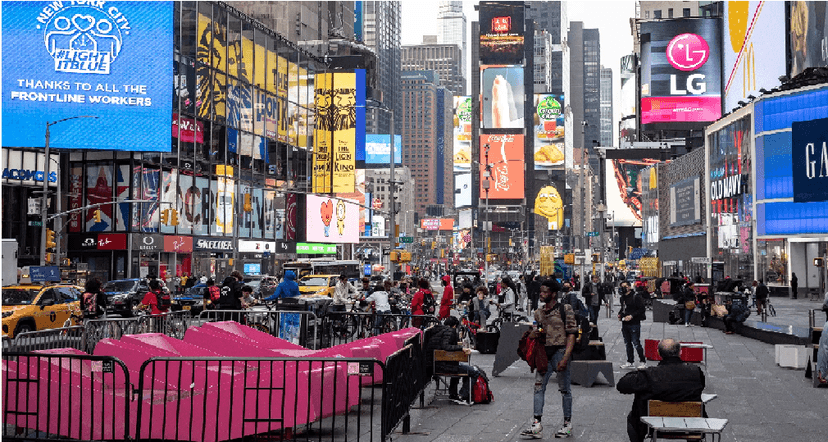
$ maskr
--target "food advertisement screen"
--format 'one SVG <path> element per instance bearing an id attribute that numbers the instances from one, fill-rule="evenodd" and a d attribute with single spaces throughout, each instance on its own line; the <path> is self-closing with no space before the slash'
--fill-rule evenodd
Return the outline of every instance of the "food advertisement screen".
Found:
<path id="1" fill-rule="evenodd" d="M 481 71 L 481 86 L 482 102 L 481 106 L 482 118 L 482 128 L 488 129 L 511 128 L 519 129 L 524 127 L 523 109 L 524 103 L 524 68 L 520 66 L 482 66 Z"/>
<path id="2" fill-rule="evenodd" d="M 565 140 L 564 99 L 563 95 L 551 94 L 534 94 L 534 156 L 535 170 L 547 170 L 555 168 L 563 168 L 565 160 Z"/>
<path id="3" fill-rule="evenodd" d="M 522 199 L 524 195 L 524 136 L 519 134 L 489 134 L 480 136 L 480 164 L 490 164 L 491 179 L 488 194 L 488 199 Z M 485 170 L 480 170 L 480 177 L 481 182 L 480 195 L 481 199 L 486 198 L 487 192 L 483 187 L 484 174 Z"/>
<path id="4" fill-rule="evenodd" d="M 479 12 L 480 34 L 480 43 L 479 56 L 481 64 L 522 64 L 524 57 L 524 5 L 521 1 L 513 4 L 502 2 L 480 2 Z"/>

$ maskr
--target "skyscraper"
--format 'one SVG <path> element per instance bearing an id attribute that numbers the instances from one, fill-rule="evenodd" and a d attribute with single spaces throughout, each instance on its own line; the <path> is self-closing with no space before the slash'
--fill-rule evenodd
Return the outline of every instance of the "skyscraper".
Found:
<path id="1" fill-rule="evenodd" d="M 600 141 L 601 146 L 613 146 L 613 94 L 612 69 L 601 66 L 600 75 Z"/>
<path id="2" fill-rule="evenodd" d="M 427 205 L 438 204 L 438 180 L 445 177 L 438 170 L 442 171 L 444 166 L 440 161 L 437 149 L 437 138 L 445 136 L 438 133 L 438 118 L 444 118 L 439 109 L 438 93 L 445 93 L 440 86 L 439 76 L 432 70 L 403 71 L 401 85 L 402 107 L 402 143 L 403 165 L 409 167 L 416 183 L 415 192 L 415 207 L 418 214 L 425 215 Z"/>
<path id="3" fill-rule="evenodd" d="M 566 9 L 566 2 L 556 1 L 529 1 L 525 2 L 528 7 L 525 11 L 525 18 L 536 22 L 535 31 L 546 31 L 549 35 L 549 39 L 553 49 L 548 55 L 549 70 L 551 78 L 551 82 L 543 92 L 553 92 L 560 93 L 564 92 L 563 83 L 563 53 L 560 47 L 561 43 L 566 39 L 567 30 L 569 26 Z M 539 49 L 536 42 L 535 51 Z"/>
<path id="4" fill-rule="evenodd" d="M 365 1 L 363 6 L 365 20 L 364 25 L 364 33 L 365 45 L 373 49 L 377 55 L 378 88 L 382 93 L 383 104 L 394 111 L 395 121 L 395 133 L 400 133 L 402 109 L 400 98 L 401 54 L 401 6 L 399 1 Z M 366 112 L 366 133 L 381 134 L 390 133 L 390 116 L 388 112 L 368 108 Z"/>
<path id="5" fill-rule="evenodd" d="M 447 89 L 454 95 L 466 95 L 466 80 L 462 72 L 462 67 L 456 62 L 461 56 L 461 49 L 456 44 L 446 44 L 430 43 L 429 38 L 436 40 L 433 36 L 424 36 L 424 43 L 420 45 L 407 45 L 402 47 L 401 63 L 403 71 L 416 70 L 432 70 L 437 72 L 441 81 L 441 85 Z"/>
<path id="6" fill-rule="evenodd" d="M 463 12 L 462 1 L 440 1 L 438 8 L 438 30 L 437 43 L 444 44 L 452 44 L 457 45 L 461 52 L 462 56 L 462 63 L 460 73 L 462 76 L 464 85 L 468 75 L 469 64 L 468 57 L 467 32 L 467 19 Z"/>

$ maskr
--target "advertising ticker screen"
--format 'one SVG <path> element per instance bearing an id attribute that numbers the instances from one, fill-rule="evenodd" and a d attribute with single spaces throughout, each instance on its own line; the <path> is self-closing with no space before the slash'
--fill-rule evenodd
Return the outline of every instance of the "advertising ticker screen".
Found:
<path id="1" fill-rule="evenodd" d="M 44 147 L 45 124 L 73 118 L 51 128 L 51 147 L 67 148 L 170 152 L 170 116 L 172 111 L 173 59 L 173 2 L 60 2 L 3 2 L 2 27 L 3 31 L 2 90 L 3 146 Z"/>
<path id="2" fill-rule="evenodd" d="M 523 102 L 524 92 L 524 68 L 520 66 L 481 66 L 481 88 L 482 102 L 481 106 L 482 118 L 482 128 L 487 129 L 514 128 L 519 129 L 524 127 Z"/>
<path id="3" fill-rule="evenodd" d="M 480 198 L 485 199 L 488 193 L 488 199 L 522 199 L 524 195 L 524 136 L 519 134 L 488 134 L 480 136 L 480 156 L 479 160 L 481 164 L 489 164 L 491 168 L 490 186 L 488 192 L 483 187 L 485 169 L 480 171 Z"/>
<path id="4" fill-rule="evenodd" d="M 785 2 L 752 1 L 748 2 L 724 2 L 724 26 L 723 51 L 724 109 L 732 109 L 739 106 L 738 102 L 750 95 L 759 96 L 759 88 L 771 89 L 778 84 L 778 78 L 786 73 L 785 52 L 780 50 L 780 42 L 785 42 Z"/>
<path id="5" fill-rule="evenodd" d="M 828 2 L 822 1 L 789 1 L 790 7 L 789 42 L 791 66 L 790 67 L 790 78 L 799 74 L 807 67 L 828 67 Z"/>
<path id="6" fill-rule="evenodd" d="M 479 58 L 481 64 L 522 64 L 524 57 L 524 5 L 521 1 L 511 4 L 504 2 L 480 2 L 479 12 L 480 36 Z"/>
<path id="7" fill-rule="evenodd" d="M 385 134 L 381 135 L 371 134 L 366 134 L 365 147 L 365 156 L 364 160 L 366 165 L 382 165 L 387 167 L 390 162 L 390 156 L 391 142 L 390 135 Z M 402 165 L 402 139 L 401 135 L 394 135 L 394 161 L 396 165 Z"/>
<path id="8" fill-rule="evenodd" d="M 534 94 L 534 158 L 535 170 L 563 169 L 565 160 L 565 137 L 564 96 L 559 94 Z"/>
<path id="9" fill-rule="evenodd" d="M 453 96 L 453 167 L 455 187 L 455 207 L 462 207 L 471 205 L 472 194 L 471 189 L 471 147 L 472 101 L 470 96 Z"/>
<path id="10" fill-rule="evenodd" d="M 715 121 L 721 117 L 721 66 L 719 50 L 721 41 L 720 18 L 708 19 L 683 19 L 666 22 L 645 22 L 641 24 L 641 102 L 640 111 L 642 124 L 661 123 L 690 123 Z"/>

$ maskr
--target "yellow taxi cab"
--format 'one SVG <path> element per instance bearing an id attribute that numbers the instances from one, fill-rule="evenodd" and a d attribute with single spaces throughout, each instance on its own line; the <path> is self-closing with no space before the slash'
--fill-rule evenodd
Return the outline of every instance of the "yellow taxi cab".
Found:
<path id="1" fill-rule="evenodd" d="M 326 296 L 331 297 L 335 286 L 340 275 L 307 275 L 300 278 L 297 282 L 299 287 L 300 296 Z"/>
<path id="2" fill-rule="evenodd" d="M 12 338 L 21 332 L 60 328 L 69 317 L 71 312 L 80 312 L 80 301 L 84 288 L 68 284 L 60 284 L 43 286 L 38 284 L 22 284 L 2 287 L 2 336 Z"/>

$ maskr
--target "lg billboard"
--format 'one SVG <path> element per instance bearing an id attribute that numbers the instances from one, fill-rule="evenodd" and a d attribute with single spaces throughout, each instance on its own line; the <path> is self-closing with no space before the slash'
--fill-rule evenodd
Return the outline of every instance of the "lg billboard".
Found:
<path id="1" fill-rule="evenodd" d="M 721 40 L 721 19 L 681 19 L 669 21 L 645 22 L 641 24 L 641 123 L 691 123 L 715 121 L 721 117 L 721 66 L 719 49 Z"/>

